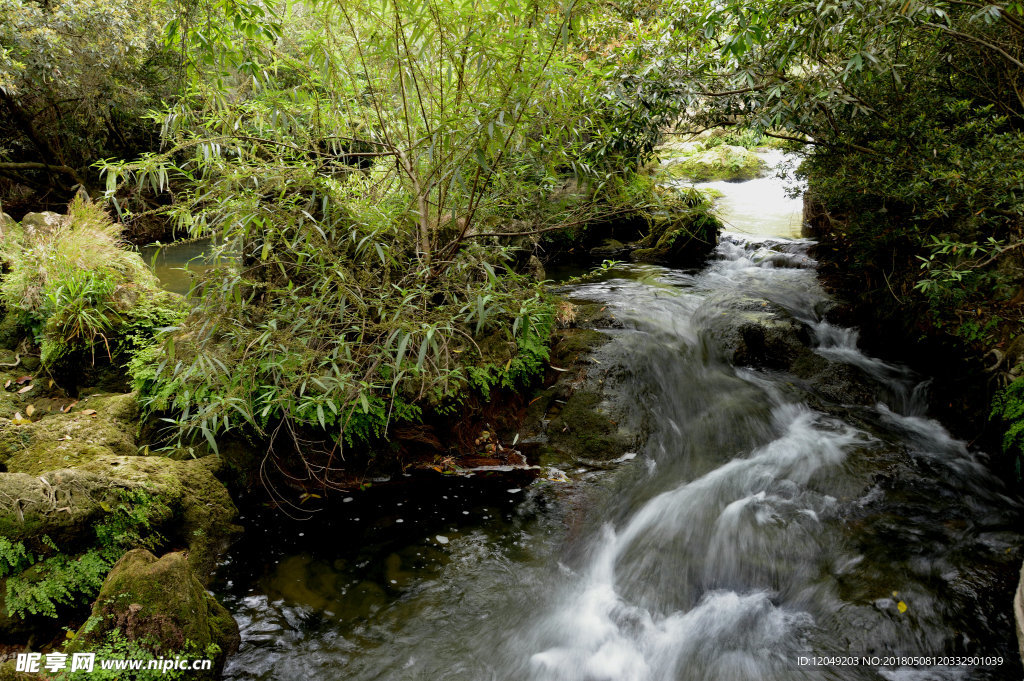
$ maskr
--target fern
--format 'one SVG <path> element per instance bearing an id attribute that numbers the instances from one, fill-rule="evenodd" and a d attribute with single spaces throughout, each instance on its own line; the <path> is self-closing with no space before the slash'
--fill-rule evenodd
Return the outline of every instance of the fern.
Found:
<path id="1" fill-rule="evenodd" d="M 58 617 L 58 606 L 89 602 L 98 592 L 107 572 L 126 550 L 138 547 L 154 549 L 163 541 L 163 536 L 153 531 L 152 519 L 166 513 L 167 507 L 157 498 L 142 490 L 121 490 L 119 502 L 95 528 L 95 540 L 92 546 L 77 556 L 64 555 L 49 537 L 43 536 L 40 540 L 53 554 L 48 556 L 31 554 L 23 544 L 0 536 L 0 578 L 6 577 L 6 611 L 11 616 L 19 619 L 31 615 Z"/>
<path id="2" fill-rule="evenodd" d="M 1016 453 L 1019 462 L 1024 452 L 1024 378 L 1018 378 L 994 397 L 991 417 L 1000 419 L 1006 428 L 1003 438 L 1003 449 L 1009 453 Z"/>
<path id="3" fill-rule="evenodd" d="M 0 536 L 0 579 L 8 575 L 20 572 L 28 567 L 34 562 L 33 557 L 27 550 L 22 542 L 11 542 L 8 538 Z"/>

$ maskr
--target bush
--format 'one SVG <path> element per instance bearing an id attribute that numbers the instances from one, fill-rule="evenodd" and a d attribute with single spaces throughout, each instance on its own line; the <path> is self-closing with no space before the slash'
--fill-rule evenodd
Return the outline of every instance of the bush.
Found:
<path id="1" fill-rule="evenodd" d="M 137 344 L 158 325 L 166 326 L 176 315 L 174 298 L 159 292 L 156 279 L 138 254 L 127 250 L 121 240 L 121 230 L 98 205 L 76 197 L 69 208 L 68 215 L 42 226 L 32 223 L 10 229 L 0 249 L 0 255 L 9 270 L 0 285 L 0 298 L 8 309 L 18 311 L 38 344 L 44 366 L 53 367 L 85 352 L 91 352 L 94 359 L 97 344 L 111 360 L 123 335 L 128 332 Z"/>

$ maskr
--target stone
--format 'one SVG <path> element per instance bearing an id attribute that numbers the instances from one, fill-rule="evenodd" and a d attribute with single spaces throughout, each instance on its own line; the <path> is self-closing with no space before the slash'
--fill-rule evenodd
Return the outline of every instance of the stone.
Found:
<path id="1" fill-rule="evenodd" d="M 87 651 L 104 642 L 108 633 L 118 629 L 126 639 L 137 643 L 159 656 L 169 657 L 179 654 L 194 658 L 212 656 L 214 670 L 204 678 L 217 678 L 227 656 L 236 650 L 240 640 L 238 626 L 229 613 L 203 586 L 195 577 L 183 552 L 168 553 L 159 558 L 144 549 L 135 549 L 126 553 L 110 570 L 92 607 L 91 616 L 68 647 L 69 652 Z"/>
<path id="2" fill-rule="evenodd" d="M 1024 662 L 1024 566 L 1022 566 L 1020 580 L 1016 589 L 1013 604 L 1014 617 L 1020 657 Z"/>
<path id="3" fill-rule="evenodd" d="M 676 267 L 685 267 L 698 265 L 715 248 L 722 225 L 718 219 L 703 210 L 679 210 L 655 217 L 649 234 L 639 243 L 641 247 L 631 253 L 631 259 L 638 262 L 655 263 Z"/>
<path id="4" fill-rule="evenodd" d="M 41 212 L 34 212 L 26 214 L 22 219 L 21 226 L 26 236 L 31 241 L 56 231 L 62 226 L 66 218 L 62 215 L 51 211 L 45 211 Z"/>

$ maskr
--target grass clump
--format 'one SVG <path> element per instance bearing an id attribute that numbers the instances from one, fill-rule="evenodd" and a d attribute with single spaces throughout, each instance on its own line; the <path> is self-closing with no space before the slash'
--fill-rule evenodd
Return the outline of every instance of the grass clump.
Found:
<path id="1" fill-rule="evenodd" d="M 30 331 L 40 350 L 40 358 L 44 366 L 53 367 L 89 351 L 95 359 L 97 344 L 110 359 L 118 349 L 113 341 L 119 341 L 126 330 L 133 336 L 146 335 L 146 320 L 150 321 L 149 334 L 156 325 L 165 325 L 173 315 L 175 304 L 160 295 L 160 304 L 152 305 L 159 292 L 156 279 L 139 255 L 128 250 L 121 238 L 121 226 L 113 222 L 100 206 L 77 197 L 71 204 L 67 215 L 46 224 L 23 224 L 9 229 L 0 248 L 0 257 L 9 271 L 0 283 L 0 298 L 7 309 L 20 313 L 22 325 Z"/>

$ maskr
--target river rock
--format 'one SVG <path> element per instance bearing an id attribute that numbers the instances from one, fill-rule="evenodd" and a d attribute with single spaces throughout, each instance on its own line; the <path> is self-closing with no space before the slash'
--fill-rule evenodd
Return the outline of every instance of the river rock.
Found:
<path id="1" fill-rule="evenodd" d="M 1015 626 L 1021 659 L 1024 660 L 1024 566 L 1022 566 L 1021 575 L 1015 594 L 1013 602 L 1013 606 Z"/>
<path id="2" fill-rule="evenodd" d="M 769 301 L 755 298 L 722 301 L 717 305 L 709 306 L 699 313 L 706 331 L 705 345 L 708 352 L 721 355 L 725 361 L 740 366 L 788 372 L 826 401 L 835 404 L 873 405 L 886 390 L 876 380 L 855 366 L 827 359 L 812 350 L 812 335 L 807 325 L 796 319 L 784 309 Z"/>
<path id="3" fill-rule="evenodd" d="M 50 211 L 28 213 L 22 219 L 21 226 L 27 237 L 32 240 L 51 233 L 57 230 L 64 222 L 66 216 Z"/>
<path id="4" fill-rule="evenodd" d="M 167 657 L 181 655 L 195 659 L 209 657 L 214 661 L 212 672 L 195 678 L 217 678 L 227 656 L 236 650 L 240 640 L 238 627 L 229 612 L 210 595 L 196 578 L 183 551 L 169 553 L 158 558 L 145 549 L 136 549 L 126 553 L 110 570 L 92 607 L 91 617 L 79 631 L 69 648 L 70 652 L 86 650 L 103 643 L 110 632 L 117 630 L 128 640 L 137 643 L 154 654 Z"/>
<path id="5" fill-rule="evenodd" d="M 0 426 L 0 461 L 6 465 L 6 472 L 0 472 L 0 535 L 42 556 L 49 553 L 47 541 L 56 543 L 64 553 L 74 556 L 97 541 L 93 527 L 124 501 L 124 493 L 143 490 L 161 503 L 152 506 L 148 520 L 152 530 L 168 536 L 170 546 L 188 546 L 187 561 L 197 578 L 205 583 L 210 577 L 217 558 L 238 528 L 231 523 L 237 512 L 224 485 L 216 477 L 222 463 L 218 456 L 181 460 L 140 453 L 134 437 L 138 408 L 135 394 L 105 394 L 82 399 L 72 412 L 51 414 L 33 423 L 4 420 Z M 0 613 L 0 631 L 14 632 L 20 623 Z"/>
<path id="6" fill-rule="evenodd" d="M 663 264 L 672 267 L 687 267 L 698 265 L 716 247 L 722 224 L 718 219 L 703 210 L 684 211 L 656 215 L 652 221 L 650 232 L 638 243 L 639 247 L 631 253 L 631 259 L 638 262 Z"/>

